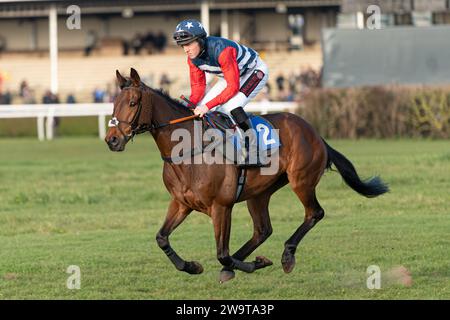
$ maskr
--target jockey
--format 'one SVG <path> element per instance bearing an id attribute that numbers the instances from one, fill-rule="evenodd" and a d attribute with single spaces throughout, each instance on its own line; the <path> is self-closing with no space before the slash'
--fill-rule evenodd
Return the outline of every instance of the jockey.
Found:
<path id="1" fill-rule="evenodd" d="M 191 91 L 190 101 L 196 106 L 194 113 L 201 117 L 211 109 L 227 114 L 244 132 L 252 128 L 251 122 L 243 107 L 258 94 L 265 85 L 268 79 L 268 69 L 266 65 L 261 59 L 256 51 L 231 40 L 219 37 L 208 36 L 201 23 L 193 18 L 179 22 L 173 35 L 176 44 L 182 46 L 188 57 L 187 61 L 189 66 Z M 217 75 L 220 79 L 205 95 L 206 83 L 205 72 Z"/>

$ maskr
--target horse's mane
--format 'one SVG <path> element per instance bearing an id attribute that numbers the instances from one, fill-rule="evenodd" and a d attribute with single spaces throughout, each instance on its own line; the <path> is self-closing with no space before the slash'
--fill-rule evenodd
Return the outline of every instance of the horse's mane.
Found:
<path id="1" fill-rule="evenodd" d="M 161 89 L 155 89 L 148 86 L 143 82 L 141 80 L 140 85 L 141 89 L 144 89 L 145 91 L 149 91 L 155 94 L 156 94 L 162 98 L 167 102 L 167 104 L 177 115 L 186 116 L 192 115 L 192 113 L 189 108 L 174 99 Z M 121 85 L 121 89 L 133 86 L 130 78 L 126 78 L 127 82 L 122 86 Z"/>
<path id="2" fill-rule="evenodd" d="M 169 96 L 169 94 L 165 92 L 161 89 L 154 89 L 150 88 L 144 84 L 144 86 L 145 86 L 164 99 L 173 110 L 178 113 L 182 112 L 181 113 L 183 116 L 192 115 L 192 113 L 189 108 L 186 107 L 186 106 Z"/>

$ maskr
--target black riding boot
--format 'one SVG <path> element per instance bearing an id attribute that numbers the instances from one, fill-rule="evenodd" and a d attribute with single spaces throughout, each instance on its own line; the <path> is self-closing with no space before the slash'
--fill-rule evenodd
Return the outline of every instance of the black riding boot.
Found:
<path id="1" fill-rule="evenodd" d="M 245 142 L 244 140 L 245 150 L 245 162 L 239 165 L 241 166 L 250 167 L 260 167 L 265 165 L 261 164 L 256 150 L 257 150 L 256 132 L 250 137 L 254 138 L 250 142 L 248 134 L 244 136 Z M 245 132 L 250 129 L 253 129 L 252 124 L 248 116 L 241 106 L 232 110 L 231 114 L 233 118 L 239 127 Z M 256 154 L 252 154 L 254 162 L 250 162 L 250 151 L 251 151 L 250 147 L 253 142 L 254 145 L 252 150 L 256 151 Z"/>

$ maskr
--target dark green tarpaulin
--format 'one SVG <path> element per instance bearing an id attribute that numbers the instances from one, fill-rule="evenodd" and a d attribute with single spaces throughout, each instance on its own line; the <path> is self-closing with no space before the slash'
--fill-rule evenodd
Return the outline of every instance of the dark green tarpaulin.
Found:
<path id="1" fill-rule="evenodd" d="M 322 33 L 322 47 L 324 64 L 323 68 L 322 83 L 324 87 L 344 87 L 368 85 L 393 84 L 450 84 L 450 26 L 412 27 L 394 27 L 377 30 L 339 29 L 324 29 Z"/>

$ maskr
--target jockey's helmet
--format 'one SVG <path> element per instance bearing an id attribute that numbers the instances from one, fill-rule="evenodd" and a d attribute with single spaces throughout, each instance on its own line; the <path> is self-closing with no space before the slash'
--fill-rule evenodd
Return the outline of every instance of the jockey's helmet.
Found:
<path id="1" fill-rule="evenodd" d="M 206 31 L 200 22 L 194 19 L 188 19 L 180 22 L 176 27 L 176 29 L 173 35 L 173 39 L 174 39 L 177 45 L 183 45 L 188 44 L 198 39 L 204 39 L 207 35 Z"/>

